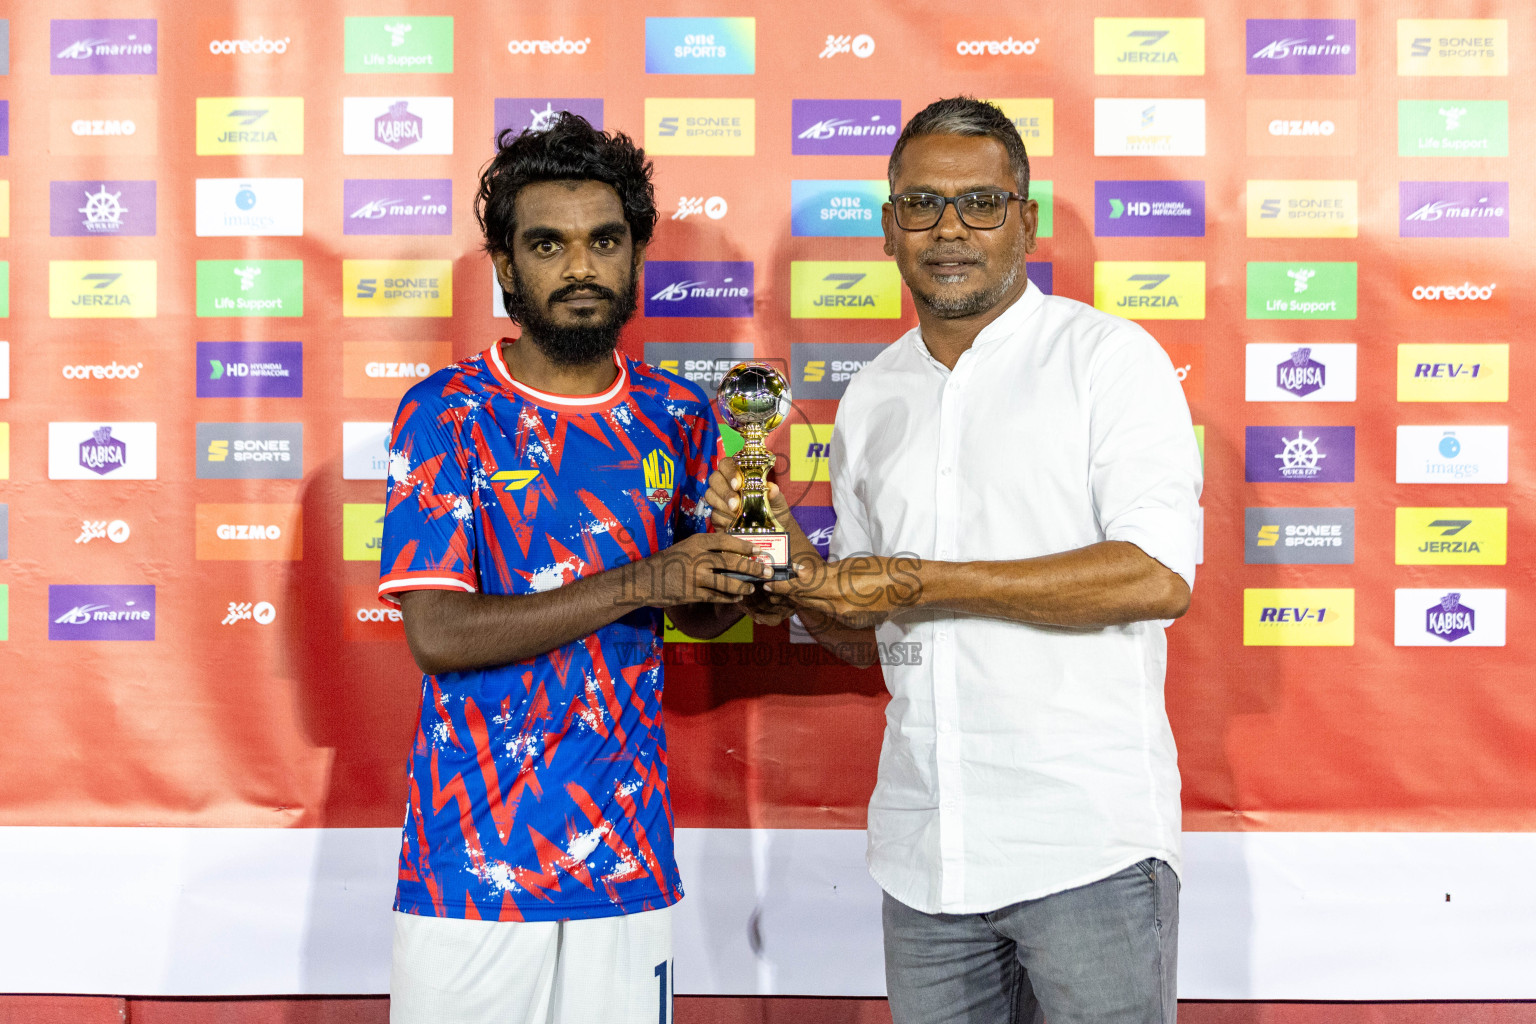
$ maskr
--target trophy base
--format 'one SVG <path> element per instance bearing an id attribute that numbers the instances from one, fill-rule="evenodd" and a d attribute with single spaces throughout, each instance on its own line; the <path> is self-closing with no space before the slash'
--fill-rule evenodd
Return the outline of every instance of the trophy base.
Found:
<path id="1" fill-rule="evenodd" d="M 717 574 L 747 582 L 760 583 L 775 581 L 783 581 L 791 579 L 794 575 L 789 567 L 776 567 L 771 577 L 757 576 L 725 570 L 716 570 Z"/>
<path id="2" fill-rule="evenodd" d="M 715 571 L 732 578 L 748 582 L 784 581 L 793 578 L 793 572 L 789 562 L 789 535 L 783 532 L 745 532 L 729 531 L 733 535 L 748 542 L 771 558 L 774 572 L 771 577 L 757 576 L 724 570 Z"/>

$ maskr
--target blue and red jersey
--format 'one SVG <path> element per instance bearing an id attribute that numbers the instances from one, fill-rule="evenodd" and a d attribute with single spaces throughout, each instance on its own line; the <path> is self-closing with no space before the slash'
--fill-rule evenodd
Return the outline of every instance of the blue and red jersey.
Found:
<path id="1" fill-rule="evenodd" d="M 662 619 L 659 609 L 636 610 L 581 639 L 522 662 L 474 671 L 425 676 L 413 748 L 395 910 L 423 915 L 494 920 L 559 920 L 604 917 L 668 906 L 683 895 L 674 856 L 662 704 Z M 708 398 L 698 386 L 671 373 L 615 355 L 618 377 L 608 391 L 592 396 L 547 395 L 517 382 L 506 369 L 499 345 L 429 376 L 406 392 L 392 428 L 379 593 L 386 599 L 407 589 L 444 589 L 507 595 L 535 594 L 647 557 L 708 526 L 707 479 L 721 450 L 718 427 Z"/>

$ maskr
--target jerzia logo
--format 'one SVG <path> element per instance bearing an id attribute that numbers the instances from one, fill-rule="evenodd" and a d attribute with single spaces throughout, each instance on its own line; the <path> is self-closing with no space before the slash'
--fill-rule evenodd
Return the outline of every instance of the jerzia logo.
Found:
<path id="1" fill-rule="evenodd" d="M 302 97 L 199 97 L 197 101 L 196 151 L 198 155 L 254 154 L 299 155 L 303 153 L 304 101 Z"/>
<path id="2" fill-rule="evenodd" d="M 1504 565 L 1507 560 L 1507 509 L 1494 507 L 1480 508 L 1403 508 L 1396 509 L 1395 562 L 1400 565 Z"/>
<path id="3" fill-rule="evenodd" d="M 1100 262 L 1094 264 L 1094 304 L 1096 308 L 1132 319 L 1203 319 L 1205 315 L 1205 262 Z"/>
<path id="4" fill-rule="evenodd" d="M 1094 19 L 1094 73 L 1100 75 L 1204 75 L 1204 18 L 1118 18 L 1100 17 Z"/>
<path id="5" fill-rule="evenodd" d="M 754 297 L 754 265 L 748 261 L 647 261 L 644 271 L 645 285 L 644 313 L 648 317 L 749 317 L 753 315 Z"/>
<path id="6" fill-rule="evenodd" d="M 156 262 L 151 260 L 123 260 L 119 261 L 51 261 L 49 265 L 49 316 L 55 318 L 140 318 L 156 316 Z"/>
<path id="7" fill-rule="evenodd" d="M 901 315 L 901 290 L 899 272 L 893 263 L 882 261 L 791 261 L 791 318 L 862 318 L 895 319 Z"/>

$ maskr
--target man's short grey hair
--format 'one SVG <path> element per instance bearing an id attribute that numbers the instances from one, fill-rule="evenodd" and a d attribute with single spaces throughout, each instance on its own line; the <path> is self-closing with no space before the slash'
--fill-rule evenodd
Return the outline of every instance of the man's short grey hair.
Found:
<path id="1" fill-rule="evenodd" d="M 1017 129 L 1009 117 L 996 105 L 965 96 L 935 100 L 907 122 L 890 155 L 888 166 L 888 179 L 893 191 L 903 152 L 912 138 L 929 135 L 946 135 L 993 138 L 1006 150 L 1019 194 L 1028 196 L 1029 164 L 1026 149 Z"/>

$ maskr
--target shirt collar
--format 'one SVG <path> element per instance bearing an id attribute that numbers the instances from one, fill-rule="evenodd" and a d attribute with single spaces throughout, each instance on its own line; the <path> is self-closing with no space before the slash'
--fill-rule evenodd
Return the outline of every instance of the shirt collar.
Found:
<path id="1" fill-rule="evenodd" d="M 504 338 L 491 346 L 484 354 L 494 376 L 503 387 L 537 404 L 563 411 L 576 410 L 593 411 L 613 405 L 627 389 L 628 377 L 626 362 L 615 351 L 613 357 L 618 372 L 614 381 L 605 391 L 594 395 L 557 395 L 533 388 L 516 379 L 508 369 L 501 355 L 501 343 L 515 340 Z"/>

